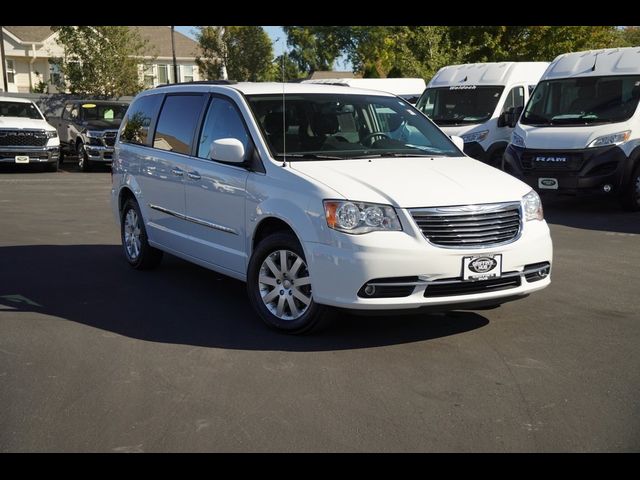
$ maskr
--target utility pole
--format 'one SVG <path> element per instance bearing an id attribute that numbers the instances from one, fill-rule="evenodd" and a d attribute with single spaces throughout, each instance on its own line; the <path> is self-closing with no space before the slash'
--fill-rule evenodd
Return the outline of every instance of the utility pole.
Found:
<path id="1" fill-rule="evenodd" d="M 178 80 L 177 66 L 175 50 L 174 30 L 175 26 L 171 26 L 171 39 L 172 45 L 173 65 L 174 79 L 174 83 L 179 83 Z"/>
<path id="2" fill-rule="evenodd" d="M 7 69 L 4 44 L 4 33 L 3 28 L 4 27 L 0 26 L 0 58 L 2 71 L 4 90 L 6 93 L 8 90 L 7 72 L 6 69 Z"/>

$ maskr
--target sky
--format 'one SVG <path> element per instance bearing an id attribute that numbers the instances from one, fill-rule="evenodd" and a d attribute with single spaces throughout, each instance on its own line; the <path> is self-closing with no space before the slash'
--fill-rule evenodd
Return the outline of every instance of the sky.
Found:
<path id="1" fill-rule="evenodd" d="M 272 40 L 275 56 L 279 56 L 286 49 L 286 35 L 280 26 L 262 26 Z M 176 26 L 176 30 L 194 39 L 195 41 L 195 26 Z M 341 57 L 336 62 L 333 69 L 340 70 L 351 70 L 351 64 Z"/>

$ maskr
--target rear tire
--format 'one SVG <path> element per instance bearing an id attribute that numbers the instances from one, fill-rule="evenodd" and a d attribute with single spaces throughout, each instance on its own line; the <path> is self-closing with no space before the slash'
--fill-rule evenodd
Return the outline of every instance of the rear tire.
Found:
<path id="1" fill-rule="evenodd" d="M 314 302 L 311 287 L 311 277 L 308 271 L 303 250 L 297 238 L 292 234 L 284 232 L 270 235 L 261 241 L 254 250 L 249 263 L 247 278 L 247 291 L 251 305 L 268 326 L 281 332 L 291 334 L 305 334 L 318 331 L 327 326 L 334 312 L 332 308 Z"/>
<path id="2" fill-rule="evenodd" d="M 621 200 L 622 206 L 629 211 L 640 211 L 640 161 L 634 168 L 627 190 L 622 193 Z"/>
<path id="3" fill-rule="evenodd" d="M 125 257 L 132 268 L 140 270 L 150 269 L 156 267 L 160 262 L 163 256 L 163 252 L 149 245 L 146 231 L 143 219 L 138 203 L 130 197 L 125 203 L 121 212 L 121 239 Z"/>

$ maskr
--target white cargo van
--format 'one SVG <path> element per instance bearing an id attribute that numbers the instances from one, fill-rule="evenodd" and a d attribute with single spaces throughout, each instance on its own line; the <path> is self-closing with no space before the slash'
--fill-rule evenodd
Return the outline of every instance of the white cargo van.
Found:
<path id="1" fill-rule="evenodd" d="M 580 192 L 599 192 L 618 195 L 625 206 L 633 210 L 640 210 L 640 114 L 637 109 L 640 97 L 640 47 L 594 50 L 560 55 L 551 63 L 534 92 L 513 133 L 512 142 L 505 153 L 504 168 L 536 189 L 543 191 L 574 194 Z"/>
<path id="2" fill-rule="evenodd" d="M 330 78 L 328 79 L 321 79 L 305 80 L 300 83 L 309 83 L 339 85 L 351 86 L 355 88 L 376 90 L 391 93 L 401 97 L 413 104 L 415 104 L 426 88 L 426 83 L 424 79 L 420 78 Z"/>
<path id="3" fill-rule="evenodd" d="M 448 135 L 462 137 L 464 141 L 464 152 L 471 157 L 494 166 L 500 166 L 503 154 L 509 142 L 517 118 L 538 81 L 548 66 L 548 62 L 503 62 L 499 63 L 482 63 L 447 66 L 439 70 L 429 83 L 426 90 L 417 103 L 417 108 L 427 115 Z"/>

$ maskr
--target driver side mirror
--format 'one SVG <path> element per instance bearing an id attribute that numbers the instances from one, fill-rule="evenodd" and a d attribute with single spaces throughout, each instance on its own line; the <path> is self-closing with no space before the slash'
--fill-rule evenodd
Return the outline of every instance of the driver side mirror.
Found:
<path id="1" fill-rule="evenodd" d="M 245 151 L 244 146 L 241 141 L 235 138 L 221 138 L 223 139 L 214 140 L 211 145 L 209 155 L 210 159 L 223 162 L 234 163 L 244 163 Z"/>
<path id="2" fill-rule="evenodd" d="M 512 107 L 507 111 L 502 113 L 498 118 L 497 126 L 502 127 L 507 126 L 511 128 L 515 127 L 524 108 L 525 107 L 520 106 L 516 107 Z"/>
<path id="3" fill-rule="evenodd" d="M 453 135 L 450 137 L 453 143 L 462 151 L 464 150 L 464 141 L 461 137 Z"/>

